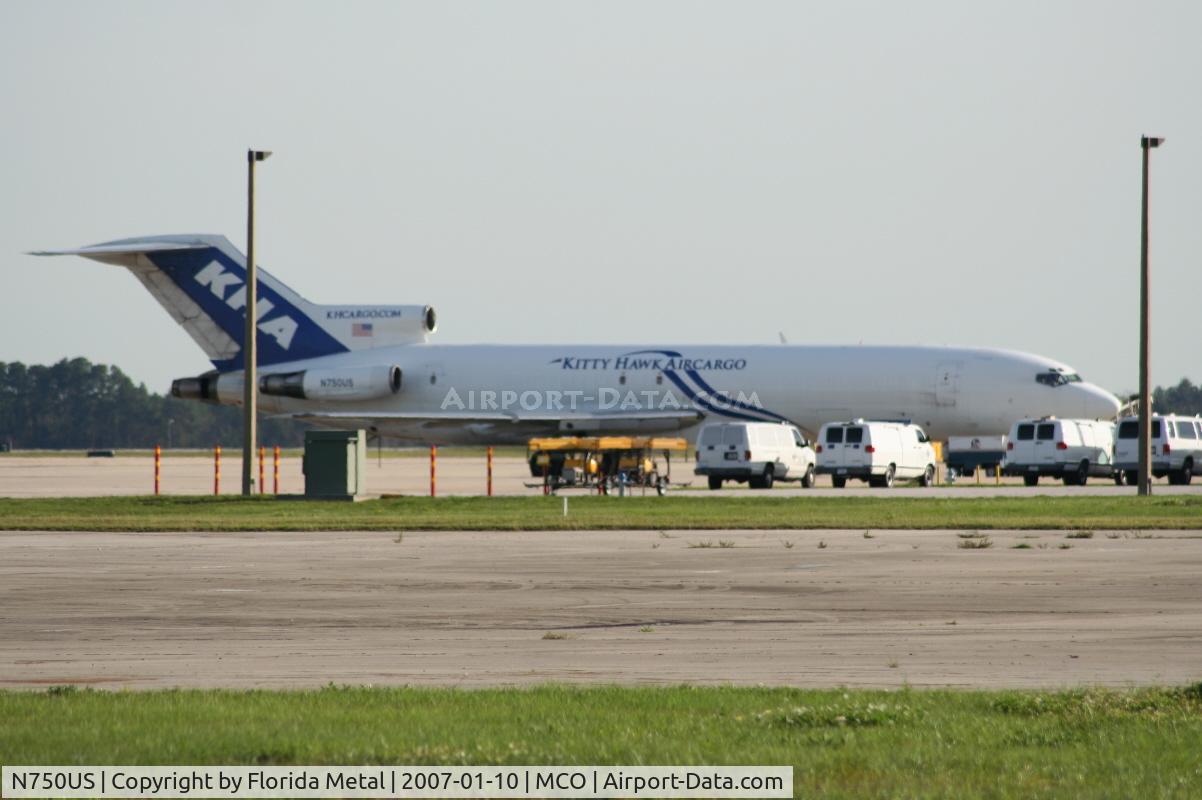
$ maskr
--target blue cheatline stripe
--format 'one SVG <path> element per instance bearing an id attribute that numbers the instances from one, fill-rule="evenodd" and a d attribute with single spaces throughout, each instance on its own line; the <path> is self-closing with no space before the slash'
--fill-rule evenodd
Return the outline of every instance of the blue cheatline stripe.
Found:
<path id="1" fill-rule="evenodd" d="M 713 412 L 733 418 L 759 422 L 771 421 L 790 422 L 787 418 L 765 409 L 752 406 L 732 400 L 725 404 L 742 410 L 764 415 L 770 419 L 742 414 L 720 407 L 701 397 L 672 370 L 663 370 L 664 374 L 692 401 Z M 694 370 L 686 370 L 687 374 L 703 391 L 712 396 L 723 396 L 716 391 Z M 626 355 L 654 354 L 677 358 L 683 357 L 680 352 L 654 349 L 647 349 L 633 352 Z"/>
<path id="2" fill-rule="evenodd" d="M 666 370 L 663 372 L 689 399 L 703 408 L 714 413 L 736 419 L 755 422 L 764 422 L 764 419 L 743 414 L 714 406 L 698 395 L 689 387 L 683 381 L 674 371 Z"/>
<path id="3" fill-rule="evenodd" d="M 787 418 L 766 409 L 745 404 L 734 400 L 730 400 L 729 404 L 736 408 L 757 412 L 782 422 L 791 422 Z M 715 390 L 694 370 L 686 370 L 686 372 L 701 389 L 712 396 L 720 396 L 720 393 Z"/>

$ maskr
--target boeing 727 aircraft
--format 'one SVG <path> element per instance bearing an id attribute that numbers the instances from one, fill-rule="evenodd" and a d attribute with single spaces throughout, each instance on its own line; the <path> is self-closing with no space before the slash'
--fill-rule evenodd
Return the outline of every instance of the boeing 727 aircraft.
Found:
<path id="1" fill-rule="evenodd" d="M 260 268 L 258 303 L 260 409 L 329 428 L 362 429 L 418 444 L 521 444 L 531 436 L 552 434 L 680 432 L 689 437 L 705 418 L 792 422 L 813 435 L 824 422 L 850 419 L 913 420 L 932 436 L 1004 434 L 1015 419 L 1051 415 L 1080 418 L 1112 418 L 1120 403 L 1111 393 L 1082 380 L 1070 366 L 1042 356 L 1004 350 L 924 346 L 684 345 L 614 346 L 532 345 L 438 345 L 427 342 L 437 325 L 432 308 L 412 305 L 318 305 L 309 302 Z M 121 240 L 71 250 L 43 251 L 36 255 L 76 255 L 129 269 L 204 351 L 216 370 L 172 383 L 174 396 L 233 405 L 242 403 L 242 346 L 246 297 L 245 257 L 222 235 L 173 235 Z"/>

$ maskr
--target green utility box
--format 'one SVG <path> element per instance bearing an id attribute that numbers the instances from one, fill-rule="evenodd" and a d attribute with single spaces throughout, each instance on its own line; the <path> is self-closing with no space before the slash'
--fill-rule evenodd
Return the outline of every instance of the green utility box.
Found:
<path id="1" fill-rule="evenodd" d="M 303 460 L 303 471 L 305 479 L 305 496 L 309 498 L 340 499 L 352 500 L 365 492 L 367 436 L 365 430 L 349 431 L 310 430 L 305 432 L 305 446 Z"/>

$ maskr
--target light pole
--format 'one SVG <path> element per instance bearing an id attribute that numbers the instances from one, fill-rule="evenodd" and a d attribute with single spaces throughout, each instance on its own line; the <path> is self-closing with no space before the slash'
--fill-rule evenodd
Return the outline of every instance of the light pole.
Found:
<path id="1" fill-rule="evenodd" d="M 1140 373 L 1138 495 L 1145 496 L 1151 494 L 1151 406 L 1149 350 L 1149 268 L 1148 255 L 1149 233 L 1149 150 L 1158 147 L 1165 141 L 1163 137 L 1141 136 L 1142 162 L 1141 245 L 1140 318 Z"/>
<path id="2" fill-rule="evenodd" d="M 257 277 L 255 251 L 255 167 L 257 162 L 265 160 L 272 154 L 270 150 L 247 150 L 248 169 L 247 260 L 244 347 L 244 427 L 242 463 L 242 494 L 247 497 L 255 493 L 255 480 L 253 468 L 254 456 L 257 445 L 257 315 L 256 311 L 257 291 Z"/>

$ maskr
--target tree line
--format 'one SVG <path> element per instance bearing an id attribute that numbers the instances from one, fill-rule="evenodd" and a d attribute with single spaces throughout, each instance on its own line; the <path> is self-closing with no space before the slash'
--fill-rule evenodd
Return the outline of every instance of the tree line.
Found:
<path id="1" fill-rule="evenodd" d="M 212 405 L 151 393 L 144 384 L 136 384 L 116 366 L 93 364 L 84 358 L 64 359 L 50 366 L 0 362 L 0 442 L 16 449 L 82 449 L 151 448 L 156 445 L 197 448 L 241 446 L 242 437 L 242 410 L 238 407 Z M 265 445 L 298 446 L 303 444 L 305 425 L 289 420 L 264 418 L 260 420 L 260 441 Z"/>
<path id="2" fill-rule="evenodd" d="M 149 448 L 155 445 L 196 448 L 241 446 L 242 413 L 239 407 L 213 405 L 150 393 L 144 384 L 136 384 L 116 366 L 93 364 L 83 358 L 73 358 L 48 366 L 0 362 L 0 442 L 17 449 Z M 1159 413 L 1202 414 L 1202 388 L 1183 378 L 1177 386 L 1154 389 L 1153 406 Z M 265 418 L 260 420 L 260 439 L 265 445 L 302 446 L 305 426 L 292 420 Z"/>

